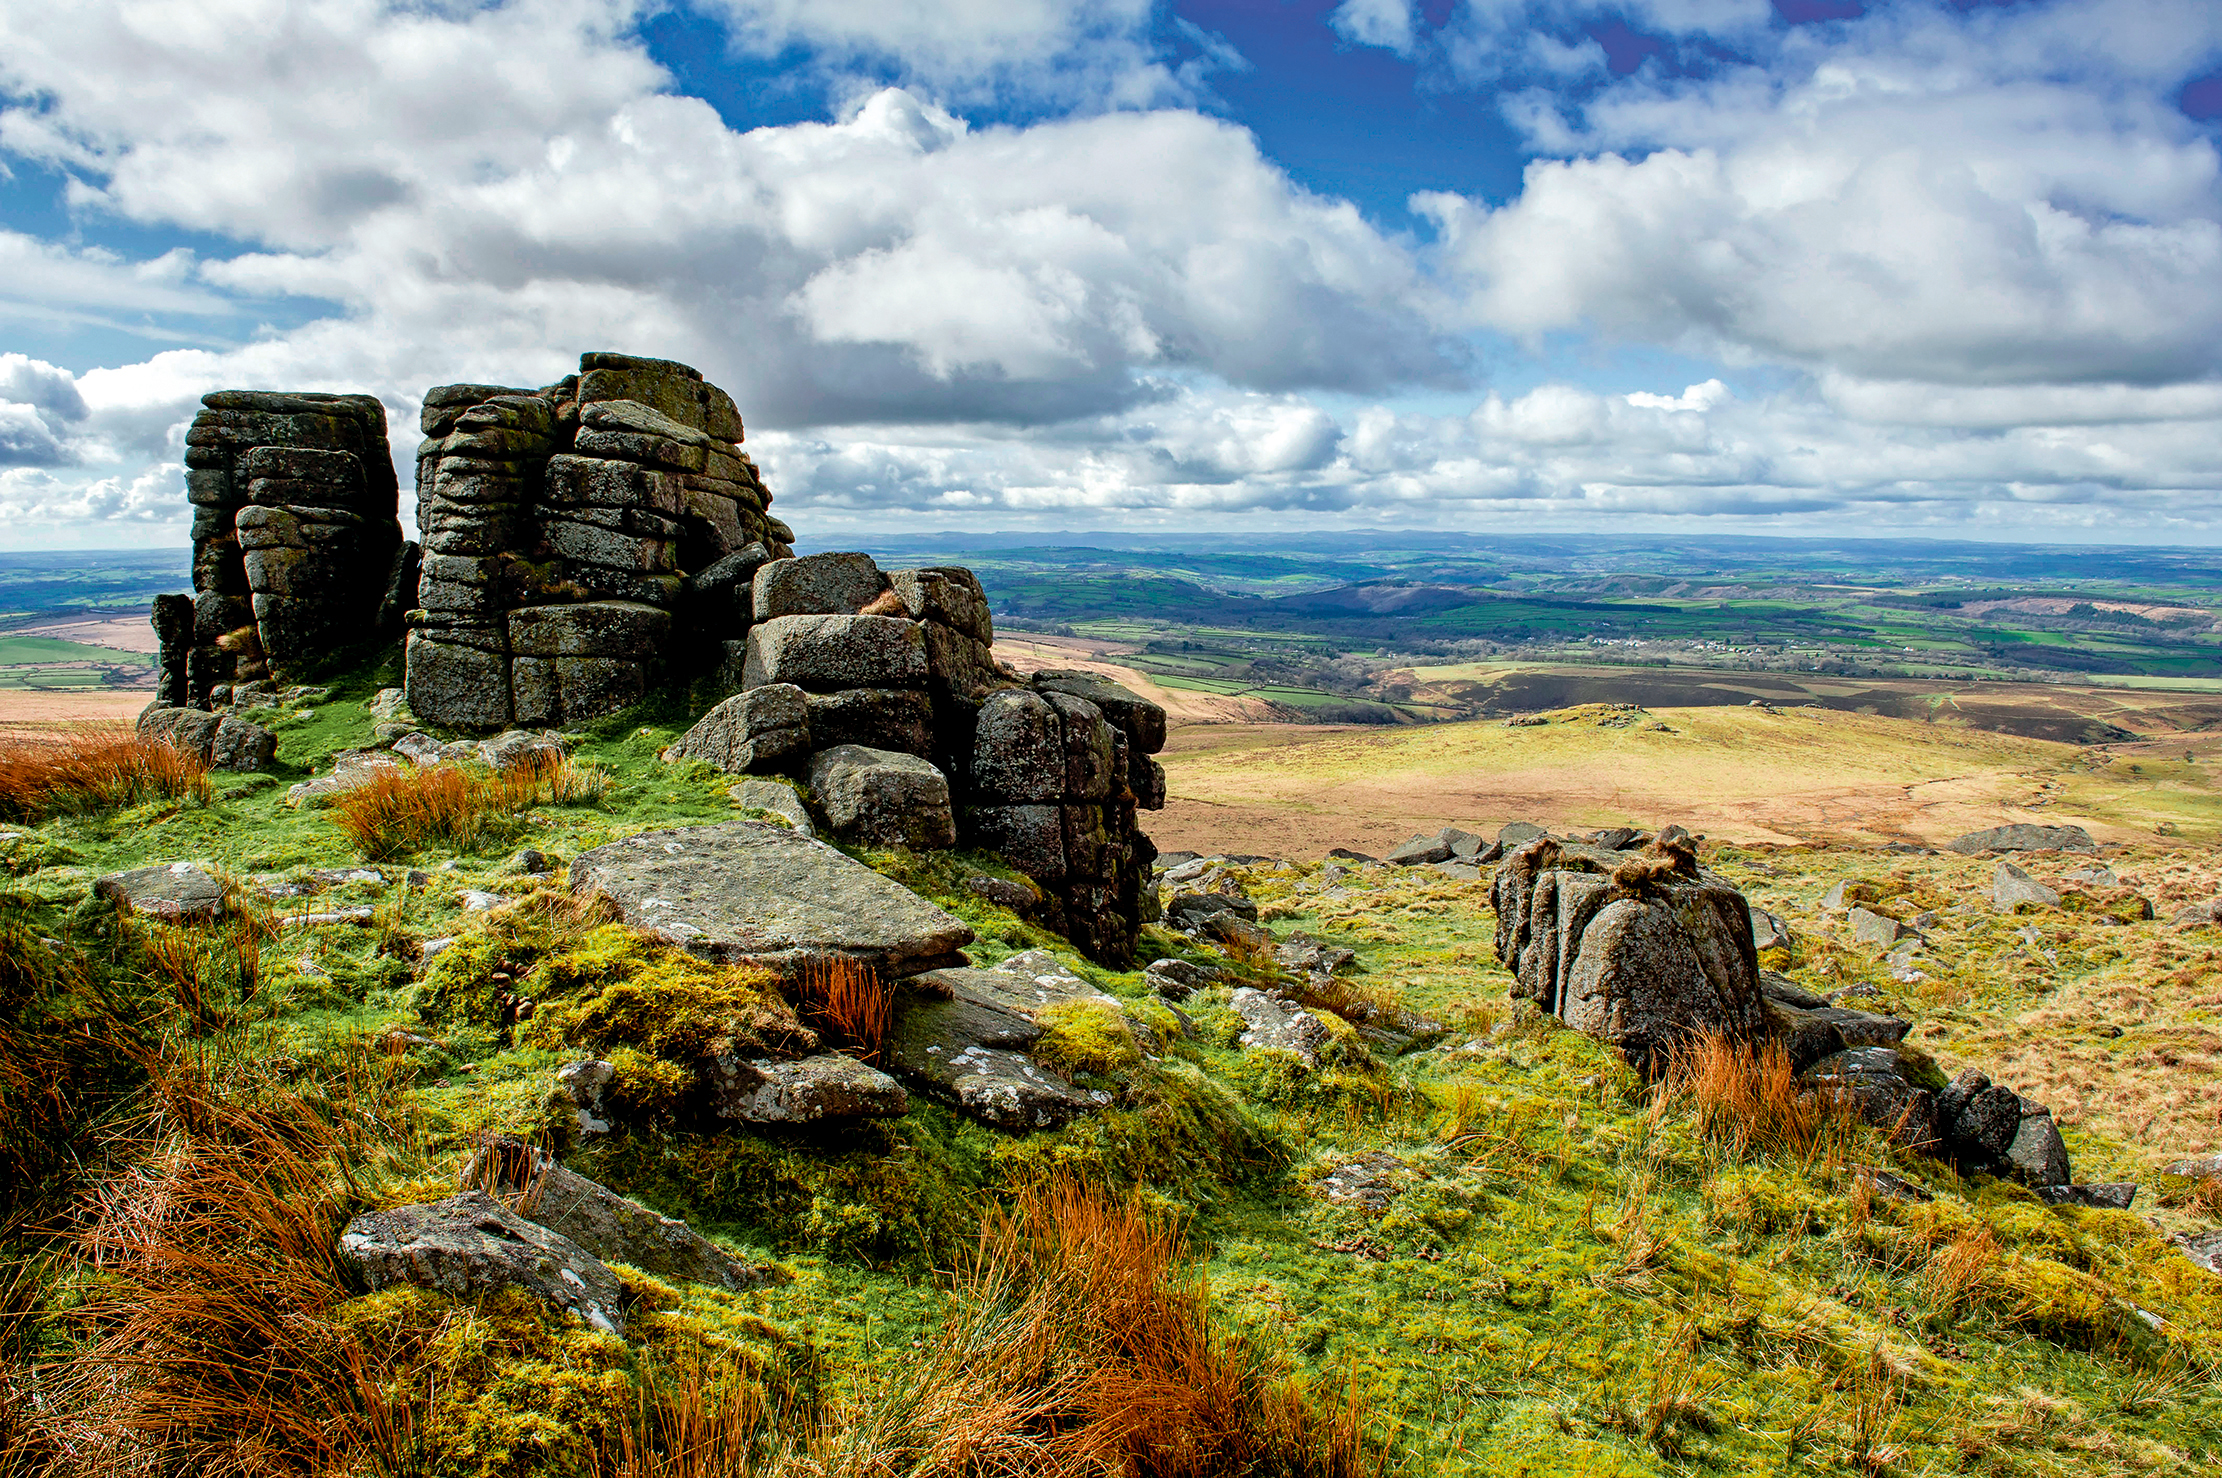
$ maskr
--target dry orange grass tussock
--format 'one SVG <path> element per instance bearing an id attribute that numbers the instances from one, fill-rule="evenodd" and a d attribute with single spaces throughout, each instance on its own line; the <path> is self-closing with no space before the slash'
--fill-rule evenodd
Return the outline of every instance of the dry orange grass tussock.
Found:
<path id="1" fill-rule="evenodd" d="M 0 821 L 34 822 L 51 815 L 113 808 L 163 798 L 206 800 L 211 790 L 205 765 L 197 758 L 161 740 L 143 737 L 122 724 L 93 724 L 52 733 L 12 736 L 0 741 Z"/>
<path id="2" fill-rule="evenodd" d="M 532 805 L 585 803 L 600 799 L 608 785 L 607 774 L 560 755 L 537 756 L 493 774 L 448 764 L 384 771 L 334 802 L 334 821 L 367 860 L 379 860 L 443 843 L 459 851 L 471 851 L 507 817 Z"/>
<path id="3" fill-rule="evenodd" d="M 1322 1402 L 1254 1345 L 1215 1326 L 1207 1286 L 1176 1230 L 1133 1200 L 1116 1199 L 1070 1182 L 1051 1182 L 1025 1193 L 1010 1212 L 987 1218 L 977 1247 L 960 1270 L 960 1307 L 911 1380 L 873 1409 L 859 1414 L 795 1470 L 826 1478 L 860 1478 L 887 1473 L 1082 1478 L 1114 1472 L 1141 1478 L 1194 1478 L 1241 1472 L 1261 1478 L 1344 1478 L 1379 1469 L 1382 1454 L 1369 1448 L 1356 1402 Z"/>
<path id="4" fill-rule="evenodd" d="M 43 1399 L 1 1459 L 58 1478 L 133 1472 L 187 1472 L 233 1478 L 349 1470 L 367 1455 L 400 1452 L 408 1417 L 387 1398 L 390 1355 L 376 1356 L 329 1316 L 346 1294 L 335 1251 L 353 1175 L 391 1148 L 391 1086 L 365 1061 L 348 1080 L 311 1092 L 264 1083 L 228 1083 L 204 1063 L 174 1057 L 153 1063 L 145 1115 L 117 1144 L 140 1150 L 130 1169 L 104 1182 L 87 1204 L 74 1255 L 102 1274 L 69 1318 L 70 1349 L 34 1374 Z"/>
<path id="5" fill-rule="evenodd" d="M 1693 1034 L 1669 1052 L 1665 1078 L 1655 1102 L 1661 1112 L 1683 1107 L 1692 1114 L 1701 1133 L 1737 1158 L 1754 1153 L 1784 1155 L 1808 1162 L 1840 1160 L 1848 1153 L 1856 1118 L 1847 1107 L 1801 1086 L 1786 1049 L 1778 1042 L 1742 1043 L 1713 1034 Z"/>
<path id="6" fill-rule="evenodd" d="M 837 1046 L 866 1062 L 878 1062 L 892 1021 L 892 991 L 875 966 L 867 961 L 837 954 L 807 957 L 794 977 L 794 989 L 804 1013 L 813 1026 L 833 1039 Z"/>

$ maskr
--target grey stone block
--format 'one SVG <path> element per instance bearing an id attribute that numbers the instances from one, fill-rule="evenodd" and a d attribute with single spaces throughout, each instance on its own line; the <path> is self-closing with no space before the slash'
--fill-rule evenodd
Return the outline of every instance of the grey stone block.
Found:
<path id="1" fill-rule="evenodd" d="M 854 688 L 831 694 L 812 694 L 808 696 L 809 728 L 814 747 L 824 749 L 844 745 L 856 745 L 931 758 L 933 752 L 932 705 L 926 694 L 914 689 Z"/>
<path id="2" fill-rule="evenodd" d="M 521 608 L 510 612 L 507 618 L 511 651 L 520 656 L 583 656 L 624 657 L 645 662 L 655 660 L 668 640 L 673 619 L 668 611 L 642 603 L 608 601 Z"/>
<path id="3" fill-rule="evenodd" d="M 844 744 L 812 755 L 808 774 L 814 804 L 828 829 L 844 839 L 872 846 L 900 846 L 918 850 L 945 849 L 955 845 L 956 835 L 947 780 L 930 762 L 910 754 Z"/>
<path id="4" fill-rule="evenodd" d="M 923 637 L 917 624 L 902 618 L 854 615 L 795 615 L 761 621 L 749 632 L 745 679 L 749 687 L 774 682 L 789 682 L 810 691 L 829 692 L 855 687 L 922 688 L 927 677 Z"/>
<path id="5" fill-rule="evenodd" d="M 809 615 L 854 615 L 885 592 L 888 582 L 867 554 L 830 552 L 763 564 L 755 571 L 753 587 L 753 620 L 762 621 L 784 616 Z"/>

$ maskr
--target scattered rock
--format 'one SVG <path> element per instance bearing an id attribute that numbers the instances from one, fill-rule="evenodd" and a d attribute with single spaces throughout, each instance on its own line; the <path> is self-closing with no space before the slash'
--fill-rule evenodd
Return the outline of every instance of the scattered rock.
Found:
<path id="1" fill-rule="evenodd" d="M 1377 862 L 1381 859 L 1347 848 L 1337 847 L 1331 849 L 1325 854 L 1327 858 L 1353 862 L 1363 864 Z"/>
<path id="2" fill-rule="evenodd" d="M 568 1064 L 557 1070 L 555 1076 L 562 1091 L 574 1104 L 576 1126 L 581 1133 L 592 1135 L 610 1132 L 613 1127 L 613 1116 L 605 1106 L 605 1093 L 616 1072 L 614 1065 L 606 1060 L 588 1059 Z"/>
<path id="3" fill-rule="evenodd" d="M 1512 821 L 1505 824 L 1500 828 L 1496 840 L 1507 852 L 1548 834 L 1545 828 L 1530 822 Z"/>
<path id="4" fill-rule="evenodd" d="M 222 882 L 200 867 L 178 861 L 103 875 L 94 885 L 94 894 L 140 915 L 175 924 L 214 922 L 228 911 Z"/>
<path id="5" fill-rule="evenodd" d="M 1293 933 L 1279 943 L 1275 950 L 1276 961 L 1282 968 L 1308 976 L 1322 978 L 1330 977 L 1354 964 L 1356 959 L 1355 952 L 1347 948 L 1328 945 L 1304 933 Z"/>
<path id="6" fill-rule="evenodd" d="M 1036 909 L 1043 900 L 1039 889 L 1024 882 L 985 875 L 972 875 L 963 880 L 962 886 L 974 895 L 1024 917 Z"/>
<path id="7" fill-rule="evenodd" d="M 459 894 L 461 906 L 466 913 L 474 913 L 487 912 L 500 905 L 504 900 L 501 895 L 487 891 L 474 889 L 463 889 Z"/>
<path id="8" fill-rule="evenodd" d="M 2177 911 L 2171 918 L 2171 924 L 2179 926 L 2189 926 L 2222 923 L 2222 897 L 2203 903 L 2190 905 Z"/>
<path id="9" fill-rule="evenodd" d="M 845 840 L 873 847 L 905 847 L 915 850 L 945 849 L 956 845 L 956 830 L 948 783 L 939 768 L 911 754 L 844 744 L 816 753 L 809 763 L 809 781 L 815 804 L 830 831 Z"/>
<path id="10" fill-rule="evenodd" d="M 2005 1161 L 2014 1177 L 2031 1186 L 2067 1185 L 2073 1180 L 2067 1150 L 2048 1109 L 2024 1099 L 2022 1103 L 2023 1111 L 2016 1134 L 2005 1156 Z"/>
<path id="11" fill-rule="evenodd" d="M 219 714 L 198 708 L 155 705 L 143 710 L 136 721 L 136 731 L 141 737 L 161 740 L 212 769 L 252 773 L 266 768 L 276 751 L 277 738 L 270 730 L 230 714 Z"/>
<path id="12" fill-rule="evenodd" d="M 1890 1132 L 1897 1141 L 1918 1146 L 1931 1141 L 1934 1116 L 1934 1095 L 1913 1080 L 1910 1062 L 1894 1047 L 1854 1047 L 1814 1064 L 1802 1074 L 1803 1081 L 1820 1090 L 1836 1094 L 1867 1122 Z"/>
<path id="13" fill-rule="evenodd" d="M 1314 1183 L 1318 1192 L 1328 1202 L 1355 1205 L 1365 1210 L 1378 1212 L 1387 1210 L 1392 1201 L 1403 1192 L 1405 1179 L 1411 1174 L 1411 1168 L 1403 1159 L 1385 1149 L 1361 1153 L 1349 1161 L 1333 1167 Z"/>
<path id="14" fill-rule="evenodd" d="M 1385 860 L 1395 865 L 1406 866 L 1448 862 L 1455 858 L 1470 861 L 1484 849 L 1484 839 L 1472 833 L 1446 826 L 1433 835 L 1416 835 L 1390 852 Z"/>
<path id="15" fill-rule="evenodd" d="M 1257 921 L 1258 913 L 1256 903 L 1239 893 L 1207 892 L 1178 892 L 1164 904 L 1165 919 L 1177 929 L 1191 933 L 1201 929 L 1206 920 L 1219 916 L 1231 916 L 1253 924 Z"/>
<path id="16" fill-rule="evenodd" d="M 1858 1176 L 1870 1186 L 1873 1192 L 1889 1200 L 1912 1204 L 1932 1202 L 1935 1196 L 1926 1187 L 1881 1168 L 1863 1165 L 1856 1168 Z"/>
<path id="17" fill-rule="evenodd" d="M 396 1283 L 415 1284 L 464 1300 L 501 1287 L 517 1286 L 577 1316 L 593 1328 L 623 1337 L 622 1285 L 608 1267 L 569 1238 L 526 1219 L 482 1191 L 471 1190 L 442 1201 L 399 1207 L 355 1217 L 337 1244 L 341 1258 L 358 1271 L 372 1292 Z"/>
<path id="18" fill-rule="evenodd" d="M 1898 920 L 1855 906 L 1848 911 L 1846 923 L 1851 937 L 1855 943 L 1887 949 L 1907 937 L 1910 931 Z"/>
<path id="19" fill-rule="evenodd" d="M 957 952 L 974 937 L 963 922 L 824 844 L 773 824 L 737 821 L 644 833 L 586 852 L 569 869 L 573 893 L 609 896 L 626 922 L 710 958 L 792 963 L 810 955 L 837 953 L 871 960 L 890 978 L 961 960 Z"/>
<path id="20" fill-rule="evenodd" d="M 1321 1053 L 1332 1040 L 1332 1033 L 1314 1014 L 1257 989 L 1247 987 L 1234 990 L 1229 1004 L 1247 1025 L 1238 1044 L 1247 1049 L 1287 1052 L 1298 1059 L 1308 1068 L 1318 1068 Z"/>
<path id="21" fill-rule="evenodd" d="M 1978 1092 L 1947 1126 L 1939 1115 L 1939 1125 L 1948 1140 L 1981 1163 L 2005 1159 L 2019 1133 L 2022 1114 L 2021 1099 L 2012 1089 L 1994 1086 Z"/>
<path id="22" fill-rule="evenodd" d="M 2188 1259 L 2209 1272 L 2222 1276 L 2222 1227 L 2194 1234 L 2177 1234 L 2172 1239 Z"/>
<path id="23" fill-rule="evenodd" d="M 534 848 L 525 848 L 512 855 L 504 867 L 504 871 L 517 875 L 531 877 L 543 877 L 553 873 L 561 866 L 561 860 Z"/>
<path id="24" fill-rule="evenodd" d="M 737 694 L 717 704 L 662 754 L 669 763 L 696 758 L 729 773 L 771 772 L 798 760 L 812 748 L 809 705 L 802 688 L 786 683 L 768 683 Z"/>
<path id="25" fill-rule="evenodd" d="M 2041 1185 L 2034 1187 L 2035 1193 L 2049 1205 L 2074 1204 L 2105 1209 L 2130 1210 L 2139 1187 L 2134 1183 L 2087 1183 L 2068 1185 Z"/>
<path id="26" fill-rule="evenodd" d="M 1769 912 L 1755 908 L 1751 912 L 1755 950 L 1764 950 L 1772 948 L 1791 948 L 1793 937 L 1785 920 Z"/>
<path id="27" fill-rule="evenodd" d="M 743 807 L 769 812 L 785 819 L 793 830 L 805 837 L 816 837 L 816 826 L 807 806 L 793 785 L 777 779 L 750 778 L 728 789 L 729 796 Z"/>
<path id="28" fill-rule="evenodd" d="M 747 1263 L 695 1233 L 685 1222 L 662 1215 L 562 1166 L 546 1153 L 516 1138 L 502 1137 L 475 1155 L 462 1176 L 465 1188 L 499 1197 L 518 1197 L 514 1205 L 535 1224 L 570 1241 L 599 1260 L 623 1263 L 656 1275 L 739 1292 L 788 1279 L 779 1268 Z"/>
<path id="29" fill-rule="evenodd" d="M 1224 978 L 1219 968 L 1171 958 L 1164 958 L 1152 962 L 1144 971 L 1145 979 L 1157 994 L 1170 1001 L 1186 1001 L 1194 991 Z"/>
<path id="30" fill-rule="evenodd" d="M 1124 1028 L 1118 1003 L 1077 978 L 1044 952 L 1028 951 L 993 970 L 941 969 L 914 977 L 897 994 L 887 1050 L 887 1064 L 898 1076 L 991 1126 L 1017 1132 L 1061 1126 L 1077 1114 L 1096 1111 L 1109 1099 L 1081 1092 L 1061 1074 L 1025 1055 L 1046 1033 L 1045 1013 L 1055 1007 L 1083 1007 L 1106 1011 Z"/>
<path id="31" fill-rule="evenodd" d="M 2222 1177 L 2222 1152 L 2176 1161 L 2164 1167 L 2160 1173 L 2164 1175 L 2200 1179 Z"/>
<path id="32" fill-rule="evenodd" d="M 2025 904 L 2047 909 L 2059 907 L 2061 895 L 2012 863 L 2001 860 L 1995 866 L 1993 884 L 1993 903 L 1998 910 L 2010 912 Z"/>
<path id="33" fill-rule="evenodd" d="M 406 765 L 391 752 L 373 749 L 342 752 L 335 756 L 333 770 L 289 787 L 287 793 L 288 804 L 306 809 L 322 806 L 385 775 L 402 773 Z"/>
<path id="34" fill-rule="evenodd" d="M 2071 825 L 2038 825 L 2019 823 L 1974 832 L 1960 837 L 1947 844 L 1950 850 L 1966 855 L 1976 855 L 1985 852 L 2045 851 L 2050 850 L 2096 853 L 2098 845 L 2083 827 Z"/>
<path id="35" fill-rule="evenodd" d="M 718 1117 L 754 1124 L 805 1124 L 831 1120 L 898 1117 L 908 1112 L 908 1096 L 893 1078 L 846 1054 L 827 1053 L 787 1062 L 746 1061 L 724 1055 L 711 1059 L 709 1076 L 713 1109 Z"/>

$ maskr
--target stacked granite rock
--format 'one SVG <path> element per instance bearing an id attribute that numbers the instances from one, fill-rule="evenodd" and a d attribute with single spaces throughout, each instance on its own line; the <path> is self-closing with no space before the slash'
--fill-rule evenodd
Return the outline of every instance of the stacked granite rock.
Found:
<path id="1" fill-rule="evenodd" d="M 377 633 L 386 599 L 408 562 L 397 517 L 397 491 L 382 404 L 370 396 L 232 391 L 210 393 L 186 435 L 187 494 L 193 506 L 194 594 L 158 597 L 153 616 L 161 650 L 159 704 L 207 709 L 228 704 L 239 686 L 292 680 Z"/>
<path id="2" fill-rule="evenodd" d="M 1025 682 L 995 662 L 985 593 L 966 569 L 932 568 L 885 573 L 860 552 L 772 560 L 749 553 L 732 559 L 697 584 L 698 598 L 717 600 L 728 631 L 749 617 L 737 653 L 744 690 L 716 707 L 665 754 L 670 760 L 701 759 L 733 773 L 792 774 L 805 779 L 818 817 L 835 836 L 862 844 L 944 848 L 958 843 L 994 850 L 1042 887 L 1035 915 L 1099 961 L 1130 964 L 1154 851 L 1136 824 L 1137 811 L 1163 806 L 1164 773 L 1150 757 L 1165 743 L 1163 710 L 1114 683 L 1083 672 L 1042 672 Z"/>
<path id="3" fill-rule="evenodd" d="M 791 530 L 766 512 L 771 495 L 740 446 L 743 424 L 731 398 L 687 365 L 610 353 L 587 353 L 578 374 L 538 391 L 469 384 L 437 387 L 425 398 L 417 473 L 424 566 L 407 648 L 406 685 L 410 707 L 422 720 L 469 729 L 578 722 L 638 701 L 667 673 L 689 671 L 726 638 L 716 601 L 696 601 L 693 579 L 746 548 L 767 559 L 790 554 Z"/>

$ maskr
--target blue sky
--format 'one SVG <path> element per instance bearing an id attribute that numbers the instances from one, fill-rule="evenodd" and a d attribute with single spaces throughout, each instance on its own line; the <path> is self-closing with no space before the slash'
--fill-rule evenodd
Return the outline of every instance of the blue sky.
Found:
<path id="1" fill-rule="evenodd" d="M 0 15 L 0 549 L 182 543 L 188 518 L 176 458 L 198 395 L 227 385 L 368 390 L 385 399 L 404 467 L 421 391 L 445 380 L 552 381 L 586 349 L 612 347 L 688 360 L 734 391 L 783 512 L 818 541 L 855 529 L 1440 527 L 2213 542 L 2222 530 L 2222 7 L 2205 0 L 1544 0 L 554 0 L 396 5 L 363 0 L 83 0 Z"/>

